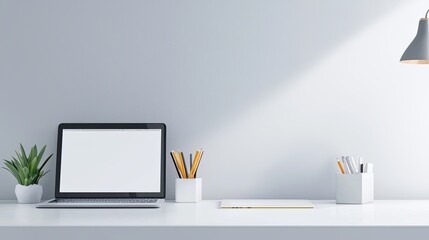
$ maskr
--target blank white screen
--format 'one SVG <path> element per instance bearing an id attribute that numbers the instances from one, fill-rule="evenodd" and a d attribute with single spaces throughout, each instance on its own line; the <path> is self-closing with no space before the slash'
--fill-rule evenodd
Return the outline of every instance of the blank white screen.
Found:
<path id="1" fill-rule="evenodd" d="M 120 130 L 104 129 L 64 129 L 63 132 L 61 162 L 60 192 L 106 192 L 110 193 L 129 192 L 160 192 L 161 184 L 161 129 L 124 129 Z"/>

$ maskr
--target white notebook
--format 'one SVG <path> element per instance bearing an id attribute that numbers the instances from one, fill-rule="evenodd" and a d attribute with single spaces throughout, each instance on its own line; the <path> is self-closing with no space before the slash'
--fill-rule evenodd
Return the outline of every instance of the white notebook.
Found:
<path id="1" fill-rule="evenodd" d="M 221 208 L 314 208 L 313 204 L 308 200 L 304 200 L 296 199 L 292 200 L 284 199 L 225 199 L 221 201 Z"/>

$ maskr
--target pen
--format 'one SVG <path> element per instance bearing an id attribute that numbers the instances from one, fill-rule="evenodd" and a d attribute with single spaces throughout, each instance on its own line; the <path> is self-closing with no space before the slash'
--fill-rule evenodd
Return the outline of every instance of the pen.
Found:
<path id="1" fill-rule="evenodd" d="M 342 156 L 342 159 L 341 159 L 344 170 L 346 174 L 350 174 L 351 173 L 348 167 L 348 165 L 344 156 Z"/>
<path id="2" fill-rule="evenodd" d="M 352 166 L 355 172 L 354 173 L 356 174 L 360 172 L 360 167 L 358 167 L 358 165 L 353 156 L 351 156 L 350 159 Z"/>
<path id="3" fill-rule="evenodd" d="M 363 173 L 364 172 L 363 165 L 363 158 L 361 157 L 359 157 L 359 164 L 360 172 Z"/>
<path id="4" fill-rule="evenodd" d="M 366 173 L 373 173 L 373 164 L 371 163 L 366 163 Z"/>
<path id="5" fill-rule="evenodd" d="M 352 163 L 349 156 L 346 156 L 346 162 L 351 174 L 355 174 L 356 173 Z"/>

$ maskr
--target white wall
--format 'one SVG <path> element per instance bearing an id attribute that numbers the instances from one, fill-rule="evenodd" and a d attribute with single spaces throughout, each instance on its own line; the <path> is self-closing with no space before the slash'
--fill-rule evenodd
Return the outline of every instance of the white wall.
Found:
<path id="1" fill-rule="evenodd" d="M 50 152 L 55 152 L 57 124 L 61 122 L 165 122 L 168 127 L 168 149 L 180 149 L 186 152 L 202 147 L 206 150 L 199 174 L 204 180 L 204 198 L 276 198 L 280 197 L 321 199 L 334 198 L 335 158 L 345 154 L 358 154 L 375 163 L 376 198 L 429 198 L 429 179 L 427 172 L 429 165 L 429 66 L 404 65 L 399 63 L 399 58 L 416 33 L 418 21 L 429 6 L 424 0 L 355 0 L 351 1 L 331 0 L 258 1 L 232 0 L 207 1 L 203 0 L 103 1 L 30 1 L 0 0 L 0 156 L 8 159 L 21 141 L 25 146 L 47 144 Z M 0 199 L 13 199 L 15 181 L 6 171 L 0 171 Z M 175 171 L 169 158 L 167 179 L 168 197 L 173 199 Z M 54 174 L 50 174 L 41 182 L 45 187 L 45 199 L 53 196 Z M 55 168 L 53 160 L 48 167 Z"/>

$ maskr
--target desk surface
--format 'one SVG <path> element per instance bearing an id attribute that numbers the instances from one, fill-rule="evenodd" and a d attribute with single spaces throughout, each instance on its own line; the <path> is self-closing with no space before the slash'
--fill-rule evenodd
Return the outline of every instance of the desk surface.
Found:
<path id="1" fill-rule="evenodd" d="M 327 226 L 334 227 L 349 226 L 429 226 L 429 200 L 380 200 L 370 204 L 360 205 L 338 205 L 333 201 L 313 201 L 315 209 L 220 209 L 220 201 L 207 200 L 195 204 L 167 202 L 160 209 L 36 209 L 34 205 L 17 204 L 10 202 L 0 201 L 0 227 L 16 226 L 59 227 L 75 226 L 82 227 L 102 226 L 147 227 L 227 227 L 231 226 L 240 227 L 246 227 L 259 226 L 263 227 L 274 226 L 298 227 Z"/>

